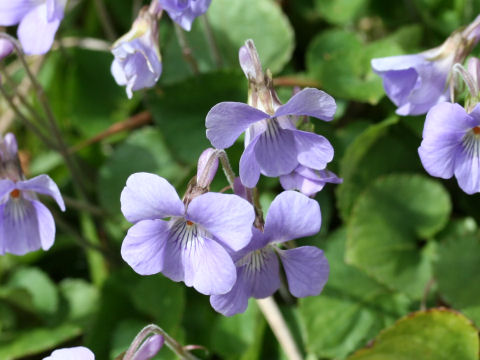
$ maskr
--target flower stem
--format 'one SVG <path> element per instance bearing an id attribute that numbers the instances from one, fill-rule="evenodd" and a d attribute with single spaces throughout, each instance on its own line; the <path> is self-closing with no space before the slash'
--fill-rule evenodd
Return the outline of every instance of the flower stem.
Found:
<path id="1" fill-rule="evenodd" d="M 110 17 L 105 5 L 102 0 L 94 0 L 95 6 L 99 15 L 99 18 L 105 33 L 108 39 L 112 42 L 116 40 L 117 36 L 115 31 Z"/>
<path id="2" fill-rule="evenodd" d="M 5 33 L 0 33 L 0 38 L 6 39 L 12 43 L 17 53 L 19 59 L 26 73 L 32 84 L 38 98 L 45 112 L 49 127 L 50 127 L 53 135 L 57 141 L 57 145 L 56 148 L 62 156 L 72 175 L 72 180 L 83 198 L 87 199 L 85 187 L 83 183 L 81 173 L 77 168 L 76 162 L 71 157 L 60 131 L 56 123 L 55 117 L 47 99 L 45 91 L 30 69 L 20 44 L 15 38 Z"/>
<path id="3" fill-rule="evenodd" d="M 200 17 L 205 29 L 205 37 L 207 41 L 212 58 L 218 68 L 221 68 L 223 63 L 217 44 L 209 21 L 206 13 Z"/>
<path id="4" fill-rule="evenodd" d="M 182 52 L 182 54 L 185 60 L 189 65 L 192 71 L 195 75 L 199 75 L 199 68 L 197 63 L 194 57 L 193 58 L 193 53 L 189 45 L 184 32 L 182 28 L 177 24 L 175 23 L 174 25 L 177 38 L 181 48 Z"/>
<path id="5" fill-rule="evenodd" d="M 4 87 L 0 83 L 0 92 L 6 100 L 11 109 L 12 109 L 19 119 L 19 120 L 23 122 L 25 126 L 37 136 L 41 141 L 45 143 L 46 146 L 54 150 L 58 150 L 57 145 L 52 142 L 42 133 L 40 129 L 25 116 L 20 110 L 15 103 L 13 99 L 7 92 Z"/>
<path id="6" fill-rule="evenodd" d="M 228 182 L 232 189 L 234 189 L 234 183 L 236 176 L 231 166 L 229 161 L 228 156 L 224 150 L 219 150 L 218 158 L 219 158 L 222 165 L 223 170 Z"/>
<path id="7" fill-rule="evenodd" d="M 270 326 L 279 343 L 289 360 L 302 360 L 303 358 L 284 319 L 277 305 L 272 297 L 268 297 L 264 299 L 257 299 L 257 303 Z"/>

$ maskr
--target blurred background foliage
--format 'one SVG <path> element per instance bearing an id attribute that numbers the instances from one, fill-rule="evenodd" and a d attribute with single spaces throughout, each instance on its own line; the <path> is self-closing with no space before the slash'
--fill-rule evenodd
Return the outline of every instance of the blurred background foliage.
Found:
<path id="1" fill-rule="evenodd" d="M 246 313 L 226 319 L 211 308 L 207 297 L 159 275 L 142 277 L 134 273 L 120 258 L 120 245 L 129 226 L 120 211 L 119 196 L 129 174 L 141 171 L 152 172 L 167 178 L 182 193 L 195 171 L 197 157 L 209 144 L 205 136 L 204 118 L 211 107 L 221 101 L 246 101 L 247 82 L 238 65 L 237 51 L 248 37 L 254 40 L 265 67 L 272 69 L 281 99 L 288 100 L 294 85 L 318 87 L 335 97 L 339 108 L 332 124 L 313 120 L 315 131 L 327 137 L 337 150 L 331 168 L 345 180 L 341 186 L 327 185 L 317 198 L 321 205 L 323 221 L 321 234 L 298 242 L 323 248 L 332 267 L 328 284 L 320 296 L 296 300 L 281 290 L 275 297 L 306 359 L 398 359 L 473 360 L 479 357 L 478 327 L 480 323 L 480 244 L 477 224 L 480 219 L 479 195 L 465 196 L 454 180 L 442 181 L 428 177 L 418 159 L 424 116 L 397 118 L 394 107 L 384 95 L 381 79 L 370 70 L 371 58 L 418 52 L 437 46 L 455 29 L 472 21 L 480 11 L 479 0 L 279 0 L 213 0 L 207 15 L 222 59 L 217 59 L 208 51 L 205 23 L 198 18 L 187 38 L 199 67 L 199 74 L 194 74 L 182 55 L 171 21 L 165 15 L 159 28 L 164 71 L 156 88 L 138 93 L 129 102 L 123 88 L 116 85 L 110 73 L 111 53 L 72 46 L 66 39 L 92 38 L 109 40 L 94 0 L 73 1 L 57 36 L 57 47 L 44 57 L 31 58 L 31 64 L 42 83 L 66 141 L 79 162 L 90 206 L 77 199 L 71 176 L 60 157 L 19 124 L 3 98 L 0 102 L 0 128 L 17 133 L 26 174 L 50 173 L 67 199 L 67 213 L 56 212 L 57 236 L 52 250 L 19 257 L 8 255 L 0 257 L 0 359 L 41 359 L 55 348 L 83 344 L 95 351 L 97 359 L 112 359 L 126 349 L 136 333 L 147 323 L 156 323 L 184 344 L 198 344 L 209 350 L 196 350 L 197 357 L 212 359 L 281 359 L 286 358 L 253 300 Z M 108 17 L 117 36 L 128 31 L 140 0 L 105 0 Z M 36 108 L 40 108 L 14 56 L 3 62 L 16 81 L 15 91 L 23 92 Z M 261 178 L 260 189 L 264 211 L 281 188 L 277 179 Z M 239 141 L 227 152 L 236 168 L 244 145 Z M 212 187 L 218 191 L 227 185 L 220 172 Z M 155 359 L 173 359 L 173 355 L 164 349 Z M 124 130 L 101 135 L 114 124 Z"/>

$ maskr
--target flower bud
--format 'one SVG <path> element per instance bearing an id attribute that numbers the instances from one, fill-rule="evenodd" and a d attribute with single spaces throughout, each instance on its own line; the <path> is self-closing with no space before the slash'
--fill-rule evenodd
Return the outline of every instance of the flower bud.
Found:
<path id="1" fill-rule="evenodd" d="M 208 188 L 215 176 L 218 169 L 219 164 L 217 150 L 212 148 L 208 148 L 203 151 L 199 158 L 197 168 L 197 186 L 203 188 Z"/>
<path id="2" fill-rule="evenodd" d="M 6 39 L 0 38 L 0 60 L 9 55 L 12 53 L 14 47 L 12 43 L 8 40 Z"/>
<path id="3" fill-rule="evenodd" d="M 24 178 L 20 163 L 18 156 L 18 148 L 17 143 L 15 137 L 12 133 L 7 133 L 3 139 L 0 138 L 0 179 L 7 179 L 11 180 L 15 182 L 23 179 Z"/>

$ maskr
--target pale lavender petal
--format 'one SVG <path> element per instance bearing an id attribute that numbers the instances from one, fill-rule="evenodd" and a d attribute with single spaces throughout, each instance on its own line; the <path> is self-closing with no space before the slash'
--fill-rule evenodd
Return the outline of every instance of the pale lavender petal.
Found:
<path id="1" fill-rule="evenodd" d="M 245 281 L 250 282 L 251 292 L 252 296 L 256 298 L 264 298 L 273 295 L 273 293 L 279 289 L 281 283 L 280 278 L 280 271 L 278 258 L 277 256 L 271 247 L 267 247 L 249 254 L 249 263 L 245 264 Z"/>
<path id="2" fill-rule="evenodd" d="M 305 115 L 314 117 L 328 121 L 332 120 L 336 111 L 336 104 L 334 98 L 320 90 L 312 88 L 306 88 L 296 94 L 285 104 L 281 106 L 276 110 L 275 115 L 276 116 L 294 115 L 299 116 Z"/>
<path id="3" fill-rule="evenodd" d="M 64 11 L 66 4 L 68 0 L 46 0 L 47 8 L 47 18 L 50 22 L 54 19 L 62 19 L 64 15 Z"/>
<path id="4" fill-rule="evenodd" d="M 480 123 L 471 116 L 467 114 L 463 108 L 457 104 L 453 104 L 445 102 L 435 106 L 428 112 L 424 127 L 423 136 L 423 140 L 418 150 L 421 161 L 425 169 L 430 175 L 447 179 L 453 176 L 455 163 L 456 152 L 461 146 L 462 141 L 467 131 L 474 127 Z"/>
<path id="5" fill-rule="evenodd" d="M 112 63 L 111 68 L 111 72 L 114 78 L 118 85 L 123 86 L 127 84 L 127 80 L 126 75 L 119 60 L 115 58 Z M 128 96 L 131 98 L 133 94 Z"/>
<path id="6" fill-rule="evenodd" d="M 294 135 L 294 131 L 281 129 L 276 121 L 270 121 L 267 131 L 260 135 L 257 145 L 255 147 L 255 157 L 260 168 L 261 173 L 267 176 L 274 177 L 289 173 L 297 167 L 298 163 L 297 159 L 296 140 Z"/>
<path id="7" fill-rule="evenodd" d="M 455 157 L 455 168 L 454 173 L 460 187 L 465 193 L 470 194 L 480 192 L 480 161 L 479 152 L 478 148 L 480 144 L 477 143 L 476 153 L 473 153 L 465 149 L 458 149 L 454 155 Z"/>
<path id="8" fill-rule="evenodd" d="M 214 147 L 221 149 L 229 148 L 235 141 L 251 124 L 269 117 L 266 113 L 243 103 L 233 102 L 223 102 L 214 106 L 207 115 L 206 120 L 206 124 L 207 130 L 206 135 Z"/>
<path id="9" fill-rule="evenodd" d="M 317 202 L 300 193 L 293 191 L 284 191 L 274 199 L 269 209 L 265 222 L 265 236 L 268 237 L 270 242 L 282 242 L 303 237 L 314 235 L 320 230 L 321 222 L 321 217 L 320 208 Z"/>
<path id="10" fill-rule="evenodd" d="M 179 224 L 182 224 L 183 227 L 185 223 L 182 218 L 178 223 L 171 228 L 167 242 L 164 251 L 166 255 L 164 259 L 162 274 L 174 281 L 178 282 L 180 281 L 184 281 L 184 268 L 183 261 L 182 257 L 185 246 L 183 239 L 175 230 L 178 229 Z"/>
<path id="11" fill-rule="evenodd" d="M 393 56 L 384 58 L 372 59 L 371 64 L 374 71 L 382 77 L 385 91 L 387 95 L 396 106 L 400 106 L 406 103 L 409 95 L 417 83 L 418 77 L 418 73 L 414 68 L 426 62 L 423 56 L 418 54 L 411 55 Z"/>
<path id="12" fill-rule="evenodd" d="M 328 279 L 329 273 L 329 264 L 321 249 L 311 246 L 304 246 L 293 249 L 285 250 L 279 250 L 280 258 L 285 271 L 290 292 L 296 297 L 314 296 L 320 294 Z"/>
<path id="13" fill-rule="evenodd" d="M 19 25 L 17 33 L 20 42 L 21 42 L 23 49 L 26 54 L 44 54 L 51 48 L 57 30 L 63 17 L 57 17 L 49 21 L 47 18 L 47 4 L 45 3 L 34 8 L 24 16 Z"/>
<path id="14" fill-rule="evenodd" d="M 388 58 L 373 59 L 371 63 L 374 71 L 382 77 L 385 90 L 388 96 L 398 108 L 396 112 L 400 115 L 416 115 L 426 113 L 431 107 L 440 102 L 447 100 L 446 80 L 452 64 L 452 59 L 449 57 L 445 57 L 440 60 L 433 60 L 438 53 L 438 47 L 421 54 L 417 54 L 387 57 Z"/>
<path id="15" fill-rule="evenodd" d="M 314 133 L 297 130 L 293 132 L 297 151 L 297 159 L 300 164 L 313 169 L 320 170 L 324 169 L 328 163 L 333 159 L 334 149 L 328 140 L 322 136 Z"/>
<path id="16" fill-rule="evenodd" d="M 88 348 L 82 347 L 74 347 L 72 348 L 68 348 L 60 349 L 53 351 L 51 355 L 42 360 L 95 360 L 95 356 Z"/>
<path id="17" fill-rule="evenodd" d="M 165 259 L 169 256 L 166 251 L 166 244 L 170 237 L 170 230 L 169 225 L 166 221 L 160 220 L 142 220 L 132 226 L 128 231 L 121 248 L 121 255 L 124 261 L 128 263 L 134 271 L 141 275 L 152 275 L 163 271 Z"/>
<path id="18" fill-rule="evenodd" d="M 187 286 L 192 286 L 199 292 L 206 295 L 215 295 L 224 294 L 230 291 L 235 283 L 236 279 L 236 269 L 231 257 L 223 246 L 211 239 L 199 236 L 186 242 L 185 246 L 182 250 L 182 259 L 185 277 L 184 281 Z"/>
<path id="19" fill-rule="evenodd" d="M 247 245 L 250 240 L 252 235 L 251 230 L 255 217 L 253 206 L 247 201 L 236 195 L 230 194 L 223 194 L 210 192 L 194 198 L 188 206 L 186 219 L 201 225 L 204 228 L 223 244 L 235 251 L 239 250 Z"/>
<path id="20" fill-rule="evenodd" d="M 183 204 L 174 188 L 168 181 L 161 177 L 153 174 L 145 173 L 136 173 L 129 176 L 126 185 L 121 194 L 121 208 L 124 215 L 128 221 L 134 223 L 140 220 L 151 219 L 159 219 L 171 216 L 183 216 L 185 209 Z"/>
<path id="21" fill-rule="evenodd" d="M 32 191 L 38 193 L 50 196 L 55 200 L 62 211 L 65 211 L 65 205 L 63 199 L 56 183 L 47 175 L 40 175 L 29 180 L 19 181 L 16 183 L 16 187 L 20 190 Z"/>
<path id="22" fill-rule="evenodd" d="M 16 188 L 14 182 L 8 179 L 0 179 L 0 200 L 2 200 L 2 198 Z"/>
<path id="23" fill-rule="evenodd" d="M 0 26 L 10 26 L 18 24 L 27 13 L 39 4 L 38 0 L 0 0 Z"/>
<path id="24" fill-rule="evenodd" d="M 0 206 L 0 238 L 3 243 L 1 247 L 2 254 L 6 252 L 18 255 L 23 255 L 29 252 L 41 249 L 48 250 L 53 244 L 55 236 L 55 226 L 53 218 L 50 212 L 44 205 L 37 201 L 20 198 L 10 200 Z"/>
<path id="25" fill-rule="evenodd" d="M 232 316 L 246 311 L 248 304 L 248 300 L 251 295 L 251 291 L 248 287 L 248 283 L 245 282 L 245 277 L 244 273 L 243 268 L 237 268 L 237 279 L 234 286 L 228 293 L 220 295 L 212 295 L 210 298 L 210 303 L 213 308 L 218 312 L 226 316 Z"/>
<path id="26" fill-rule="evenodd" d="M 279 179 L 283 189 L 288 190 L 298 190 L 307 196 L 311 196 L 322 190 L 326 183 L 324 182 L 312 180 L 308 178 L 302 176 L 295 172 L 286 175 L 282 175 Z"/>
<path id="27" fill-rule="evenodd" d="M 212 0 L 184 0 L 180 1 L 176 0 L 159 0 L 161 5 L 168 13 L 172 20 L 179 24 L 183 28 L 188 31 L 190 31 L 193 22 L 195 18 L 205 13 L 207 10 Z"/>
<path id="28" fill-rule="evenodd" d="M 12 43 L 8 40 L 6 39 L 0 38 L 0 60 L 9 55 L 13 51 L 14 47 Z"/>
<path id="29" fill-rule="evenodd" d="M 253 139 L 245 149 L 240 159 L 239 169 L 241 181 L 245 187 L 251 188 L 255 187 L 259 179 L 260 175 L 260 167 L 255 156 L 255 148 L 261 136 L 258 136 Z"/>
<path id="30" fill-rule="evenodd" d="M 149 337 L 140 347 L 135 353 L 131 360 L 149 360 L 153 358 L 160 350 L 164 343 L 164 338 L 160 335 L 156 334 Z"/>

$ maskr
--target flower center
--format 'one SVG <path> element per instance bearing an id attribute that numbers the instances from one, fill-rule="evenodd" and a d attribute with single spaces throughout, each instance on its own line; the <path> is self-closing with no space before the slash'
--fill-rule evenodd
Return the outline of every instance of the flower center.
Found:
<path id="1" fill-rule="evenodd" d="M 236 266 L 246 266 L 246 270 L 250 273 L 259 271 L 263 266 L 265 262 L 266 256 L 267 258 L 267 253 L 264 248 L 262 249 L 256 250 L 249 253 L 239 260 L 236 264 Z"/>
<path id="2" fill-rule="evenodd" d="M 480 157 L 480 126 L 478 126 L 471 129 L 471 130 L 466 133 L 462 140 L 462 145 L 463 143 L 464 150 L 469 156 L 474 157 Z"/>
<path id="3" fill-rule="evenodd" d="M 19 198 L 21 193 L 20 194 L 20 190 L 16 189 L 15 188 L 12 192 L 11 190 L 10 196 L 13 198 Z"/>
<path id="4" fill-rule="evenodd" d="M 188 226 L 192 226 L 194 223 L 188 220 L 187 219 L 186 223 Z"/>

